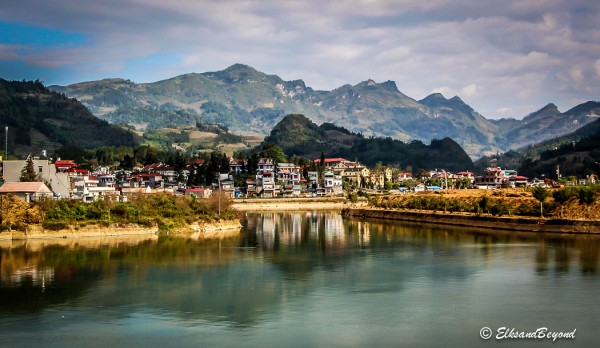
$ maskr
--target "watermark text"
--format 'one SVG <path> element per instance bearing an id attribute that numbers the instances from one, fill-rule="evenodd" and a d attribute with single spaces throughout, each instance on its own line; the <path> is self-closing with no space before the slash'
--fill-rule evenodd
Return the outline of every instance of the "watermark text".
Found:
<path id="1" fill-rule="evenodd" d="M 557 331 L 551 330 L 546 327 L 542 327 L 529 331 L 521 331 L 515 328 L 503 327 L 498 328 L 495 332 L 490 327 L 483 327 L 480 331 L 480 337 L 486 340 L 493 338 L 497 340 L 514 339 L 527 339 L 550 340 L 555 341 L 559 339 L 574 339 L 576 334 L 577 329 L 570 331 Z"/>

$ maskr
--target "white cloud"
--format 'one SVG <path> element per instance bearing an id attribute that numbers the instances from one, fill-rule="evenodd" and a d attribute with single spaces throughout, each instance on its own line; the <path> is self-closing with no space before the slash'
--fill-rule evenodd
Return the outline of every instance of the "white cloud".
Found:
<path id="1" fill-rule="evenodd" d="M 0 45 L 0 59 L 22 60 L 32 69 L 40 66 L 56 69 L 68 69 L 68 74 L 76 78 L 74 71 L 85 71 L 88 76 L 110 74 L 145 83 L 185 73 L 221 70 L 234 63 L 244 63 L 270 74 L 277 74 L 286 79 L 305 79 L 308 86 L 318 89 L 333 89 L 345 83 L 354 83 L 371 78 L 381 81 L 394 79 L 402 92 L 416 99 L 423 98 L 428 91 L 440 92 L 447 97 L 458 95 L 488 118 L 507 114 L 507 104 L 514 113 L 530 107 L 529 113 L 549 102 L 560 104 L 597 98 L 597 87 L 600 82 L 600 32 L 596 22 L 600 12 L 600 1 L 590 0 L 573 2 L 564 0 L 508 1 L 492 3 L 462 0 L 400 1 L 350 0 L 325 2 L 269 0 L 259 1 L 181 0 L 177 1 L 149 0 L 107 0 L 99 2 L 22 0 L 2 9 L 0 20 L 23 23 L 84 34 L 89 41 L 84 45 L 71 47 L 28 47 L 17 49 Z M 152 56 L 161 56 L 150 69 L 127 69 Z"/>
<path id="2" fill-rule="evenodd" d="M 504 107 L 497 109 L 496 112 L 502 115 L 509 115 L 511 114 L 513 109 L 509 107 Z"/>
<path id="3" fill-rule="evenodd" d="M 463 95 L 469 97 L 474 96 L 477 92 L 477 85 L 475 84 L 469 84 L 461 89 L 461 95 Z"/>

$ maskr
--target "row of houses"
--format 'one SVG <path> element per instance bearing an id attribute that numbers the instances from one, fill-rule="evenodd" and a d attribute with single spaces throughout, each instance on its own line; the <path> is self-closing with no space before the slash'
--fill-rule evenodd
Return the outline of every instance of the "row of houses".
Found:
<path id="1" fill-rule="evenodd" d="M 476 177 L 473 172 L 466 171 L 454 173 L 443 170 L 434 170 L 422 173 L 415 179 L 411 173 L 399 171 L 394 172 L 391 168 L 381 167 L 370 169 L 358 162 L 339 158 L 316 159 L 312 162 L 321 170 L 315 171 L 308 170 L 309 166 L 303 167 L 293 163 L 278 163 L 270 158 L 262 158 L 258 160 L 256 173 L 246 173 L 251 175 L 240 188 L 235 185 L 232 175 L 244 172 L 247 167 L 247 162 L 239 159 L 230 159 L 229 173 L 221 173 L 209 187 L 186 187 L 186 182 L 192 166 L 200 167 L 206 164 L 204 160 L 197 159 L 189 162 L 187 167 L 178 172 L 174 167 L 163 163 L 156 163 L 136 168 L 129 172 L 124 171 L 114 172 L 107 167 L 100 167 L 93 171 L 79 168 L 73 160 L 58 160 L 53 163 L 45 159 L 32 159 L 34 170 L 40 181 L 47 183 L 48 191 L 38 187 L 35 196 L 53 196 L 59 198 L 79 199 L 90 202 L 101 196 L 110 196 L 115 199 L 120 199 L 130 194 L 163 192 L 177 194 L 193 195 L 204 198 L 211 196 L 214 190 L 218 190 L 232 197 L 247 196 L 266 197 L 312 195 L 335 195 L 343 193 L 343 187 L 383 189 L 387 183 L 402 183 L 408 181 L 424 183 L 413 188 L 414 191 L 430 189 L 457 188 L 491 188 L 527 186 L 533 184 L 525 177 L 517 175 L 516 171 L 492 167 L 486 169 L 482 175 Z M 23 160 L 5 160 L 2 164 L 3 179 L 7 182 L 17 182 L 27 161 Z M 425 184 L 431 180 L 436 181 L 437 185 Z M 4 188 L 10 189 L 10 185 Z"/>

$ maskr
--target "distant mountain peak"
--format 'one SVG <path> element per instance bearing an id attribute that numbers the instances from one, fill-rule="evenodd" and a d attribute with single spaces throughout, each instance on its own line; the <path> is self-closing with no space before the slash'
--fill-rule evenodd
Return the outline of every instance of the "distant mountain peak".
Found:
<path id="1" fill-rule="evenodd" d="M 447 99 L 440 93 L 433 93 L 429 95 L 421 100 L 419 100 L 419 102 L 425 104 L 436 101 L 447 101 Z"/>
<path id="2" fill-rule="evenodd" d="M 558 108 L 554 103 L 550 103 L 546 105 L 541 109 L 540 110 L 540 111 L 545 110 L 549 110 L 551 109 L 558 110 Z"/>
<path id="3" fill-rule="evenodd" d="M 395 91 L 399 91 L 395 82 L 391 80 L 389 80 L 380 84 L 381 86 Z"/>
<path id="4" fill-rule="evenodd" d="M 227 72 L 234 71 L 248 71 L 257 72 L 257 70 L 252 67 L 248 65 L 237 63 L 234 64 L 223 70 L 224 71 L 229 71 Z"/>
<path id="5" fill-rule="evenodd" d="M 523 118 L 524 121 L 531 121 L 532 119 L 536 119 L 544 117 L 544 118 L 549 116 L 550 115 L 557 115 L 561 114 L 557 107 L 554 103 L 549 103 L 540 109 L 532 113 L 531 113 Z"/>
<path id="6" fill-rule="evenodd" d="M 457 102 L 464 104 L 467 104 L 458 96 L 455 96 L 450 99 L 448 100 L 452 101 Z"/>

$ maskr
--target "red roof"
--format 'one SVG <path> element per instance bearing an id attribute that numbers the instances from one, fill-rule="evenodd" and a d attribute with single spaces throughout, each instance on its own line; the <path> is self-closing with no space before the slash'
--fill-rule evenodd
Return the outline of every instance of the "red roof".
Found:
<path id="1" fill-rule="evenodd" d="M 54 163 L 56 167 L 75 167 L 78 165 L 72 160 L 58 160 Z"/>
<path id="2" fill-rule="evenodd" d="M 190 188 L 186 190 L 186 193 L 191 192 L 203 192 L 206 190 L 203 188 Z"/>
<path id="3" fill-rule="evenodd" d="M 349 161 L 343 158 L 326 158 L 324 159 L 325 163 L 343 162 L 345 162 Z M 316 163 L 320 163 L 321 160 L 320 159 L 316 159 L 312 162 Z"/>
<path id="4" fill-rule="evenodd" d="M 528 180 L 528 178 L 524 176 L 512 176 L 508 179 L 517 180 Z"/>
<path id="5" fill-rule="evenodd" d="M 69 173 L 81 173 L 86 174 L 90 171 L 89 170 L 83 169 L 70 168 L 66 171 Z"/>

